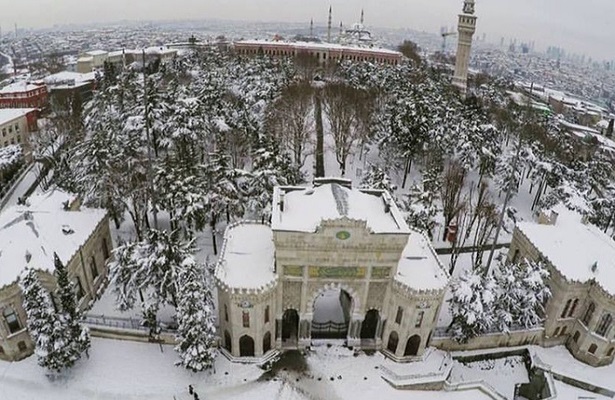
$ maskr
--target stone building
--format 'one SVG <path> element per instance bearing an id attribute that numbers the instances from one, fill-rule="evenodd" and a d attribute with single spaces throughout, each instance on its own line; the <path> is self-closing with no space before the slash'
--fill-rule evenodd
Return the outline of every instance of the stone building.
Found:
<path id="1" fill-rule="evenodd" d="M 30 153 L 30 133 L 38 130 L 38 125 L 37 121 L 38 113 L 37 109 L 29 109 L 16 108 L 12 109 L 0 109 L 0 147 L 5 147 L 11 145 L 21 145 L 25 153 Z"/>
<path id="2" fill-rule="evenodd" d="M 520 222 L 515 228 L 509 254 L 509 261 L 516 261 L 525 258 L 535 261 L 541 260 L 546 263 L 551 275 L 549 285 L 553 295 L 546 305 L 546 316 L 543 342 L 545 346 L 565 345 L 574 357 L 593 366 L 599 366 L 612 363 L 615 355 L 615 329 L 613 329 L 613 320 L 615 313 L 615 243 L 609 236 L 597 228 L 589 224 L 577 213 L 568 210 L 562 206 L 558 206 L 548 213 L 542 213 L 537 222 Z"/>
<path id="3" fill-rule="evenodd" d="M 321 179 L 315 181 L 314 187 L 279 187 L 274 190 L 271 225 L 244 222 L 228 226 L 216 271 L 218 289 L 220 332 L 225 350 L 235 357 L 259 357 L 272 349 L 284 350 L 309 348 L 315 340 L 340 339 L 353 348 L 380 349 L 393 360 L 408 361 L 422 355 L 433 330 L 449 279 L 448 274 L 438 259 L 429 241 L 424 235 L 410 229 L 388 193 L 383 191 L 353 189 L 349 181 L 341 179 Z M 332 311 L 330 298 L 340 310 L 336 316 Z"/>
<path id="4" fill-rule="evenodd" d="M 106 260 L 110 257 L 112 245 L 107 214 L 105 210 L 80 208 L 79 201 L 59 190 L 31 197 L 26 205 L 15 206 L 4 211 L 0 216 L 0 359 L 9 360 L 18 360 L 32 354 L 34 346 L 27 329 L 27 318 L 22 305 L 23 299 L 21 289 L 18 283 L 19 276 L 27 268 L 37 269 L 43 286 L 51 292 L 55 289 L 54 264 L 54 252 L 58 255 L 61 261 L 66 265 L 70 278 L 75 284 L 80 309 L 84 309 L 95 299 L 98 292 L 104 285 L 107 275 Z"/>

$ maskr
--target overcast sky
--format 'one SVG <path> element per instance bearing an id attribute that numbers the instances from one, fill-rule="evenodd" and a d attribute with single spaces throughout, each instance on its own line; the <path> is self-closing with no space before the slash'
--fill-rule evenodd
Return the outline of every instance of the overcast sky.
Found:
<path id="1" fill-rule="evenodd" d="M 101 22 L 143 19 L 199 19 L 214 18 L 244 20 L 303 22 L 314 18 L 315 23 L 326 24 L 328 5 L 332 4 L 335 24 L 342 20 L 346 24 L 358 21 L 361 8 L 365 9 L 366 25 L 414 29 L 438 32 L 441 26 L 451 26 L 456 24 L 456 16 L 462 8 L 463 0 L 221 0 L 217 1 L 207 0 L 0 0 L 0 24 L 4 30 L 12 28 L 14 23 L 24 27 L 49 27 L 55 24 Z M 525 40 L 534 39 L 538 45 L 559 45 L 579 53 L 585 53 L 601 59 L 615 59 L 615 47 L 612 42 L 615 37 L 615 0 L 477 0 L 478 32 L 487 34 L 488 40 L 497 41 L 503 36 Z"/>

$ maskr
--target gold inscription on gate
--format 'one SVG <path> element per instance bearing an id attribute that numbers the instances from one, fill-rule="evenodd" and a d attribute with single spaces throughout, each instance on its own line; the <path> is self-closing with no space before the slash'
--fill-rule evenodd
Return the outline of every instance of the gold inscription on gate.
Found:
<path id="1" fill-rule="evenodd" d="M 303 276 L 303 267 L 301 266 L 285 266 L 284 269 L 284 275 L 288 276 L 301 277 Z"/>
<path id="2" fill-rule="evenodd" d="M 354 278 L 355 279 L 361 279 L 366 277 L 366 267 L 320 267 L 310 266 L 308 272 L 310 278 L 317 278 L 340 279 Z"/>
<path id="3" fill-rule="evenodd" d="M 384 279 L 389 278 L 391 268 L 389 267 L 373 267 L 372 270 L 371 278 L 374 279 Z"/>

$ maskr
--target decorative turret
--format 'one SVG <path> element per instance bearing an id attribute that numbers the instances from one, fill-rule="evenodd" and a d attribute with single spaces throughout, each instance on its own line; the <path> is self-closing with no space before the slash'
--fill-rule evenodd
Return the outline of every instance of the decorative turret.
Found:
<path id="1" fill-rule="evenodd" d="M 331 38 L 332 20 L 332 7 L 330 6 L 329 10 L 328 25 L 327 38 L 327 42 L 331 43 Z"/>
<path id="2" fill-rule="evenodd" d="M 468 72 L 473 35 L 476 30 L 476 24 L 477 18 L 474 14 L 475 10 L 475 4 L 474 0 L 465 0 L 463 8 L 463 13 L 459 15 L 458 34 L 458 47 L 456 57 L 456 61 L 455 72 L 453 80 L 453 84 L 459 88 L 464 95 L 466 94 Z"/>

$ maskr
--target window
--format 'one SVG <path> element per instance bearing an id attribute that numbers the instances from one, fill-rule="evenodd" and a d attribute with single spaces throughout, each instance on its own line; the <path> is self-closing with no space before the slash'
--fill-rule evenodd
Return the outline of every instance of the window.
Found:
<path id="1" fill-rule="evenodd" d="M 425 312 L 423 311 L 419 311 L 419 313 L 418 313 L 415 325 L 415 328 L 420 328 L 422 324 Z"/>
<path id="2" fill-rule="evenodd" d="M 398 307 L 396 316 L 395 321 L 397 324 L 401 324 L 402 319 L 403 315 L 403 311 L 402 307 Z"/>
<path id="3" fill-rule="evenodd" d="M 567 328 L 568 327 L 564 326 L 561 331 L 560 334 L 560 336 L 564 336 L 566 334 Z"/>
<path id="4" fill-rule="evenodd" d="M 560 329 L 561 328 L 557 327 L 554 332 L 553 336 L 559 336 Z"/>
<path id="5" fill-rule="evenodd" d="M 270 312 L 270 308 L 268 304 L 265 309 L 264 319 L 264 323 L 268 323 L 270 319 L 269 312 Z"/>
<path id="6" fill-rule="evenodd" d="M 76 279 L 77 292 L 77 296 L 78 300 L 82 299 L 84 295 L 84 291 L 83 286 L 81 280 L 79 276 L 77 276 Z"/>
<path id="7" fill-rule="evenodd" d="M 91 258 L 90 263 L 90 267 L 92 274 L 92 278 L 94 279 L 98 276 L 98 272 L 96 264 L 96 260 L 94 255 L 92 255 Z"/>
<path id="8" fill-rule="evenodd" d="M 582 321 L 587 327 L 591 321 L 593 314 L 595 310 L 595 304 L 592 302 L 591 302 L 588 307 L 583 317 Z"/>
<path id="9" fill-rule="evenodd" d="M 567 316 L 569 317 L 573 317 L 574 314 L 579 301 L 578 299 L 574 299 L 572 306 Z"/>
<path id="10" fill-rule="evenodd" d="M 594 354 L 597 349 L 597 345 L 595 344 L 591 344 L 588 349 L 588 352 L 592 354 Z"/>
<path id="11" fill-rule="evenodd" d="M 110 257 L 110 253 L 108 245 L 107 240 L 106 238 L 103 238 L 102 245 L 102 250 L 104 257 L 105 260 L 109 258 Z"/>
<path id="12" fill-rule="evenodd" d="M 565 318 L 571 305 L 572 300 L 570 298 L 566 303 L 564 308 L 560 316 L 561 318 Z"/>
<path id="13" fill-rule="evenodd" d="M 0 346 L 0 355 L 1 355 L 5 353 L 3 348 L 4 347 Z"/>
<path id="14" fill-rule="evenodd" d="M 573 341 L 576 343 L 577 343 L 580 336 L 580 335 L 579 331 L 576 331 L 573 337 Z"/>
<path id="15" fill-rule="evenodd" d="M 244 328 L 249 328 L 250 326 L 250 319 L 249 312 L 247 311 L 243 311 L 242 316 L 242 323 Z"/>
<path id="16" fill-rule="evenodd" d="M 228 314 L 228 309 L 226 303 L 224 306 L 224 317 L 226 322 L 228 322 L 229 319 Z"/>
<path id="17" fill-rule="evenodd" d="M 3 314 L 5 320 L 10 334 L 16 333 L 22 329 L 21 323 L 20 322 L 18 316 L 12 307 L 8 307 L 4 309 Z"/>
<path id="18" fill-rule="evenodd" d="M 26 343 L 24 341 L 20 341 L 19 343 L 18 341 L 18 350 L 21 352 L 26 351 L 27 349 Z"/>
<path id="19" fill-rule="evenodd" d="M 609 349 L 607 353 L 608 358 L 609 357 L 612 356 L 615 351 L 615 347 L 614 349 L 613 347 Z"/>
<path id="20" fill-rule="evenodd" d="M 609 330 L 612 324 L 612 320 L 613 320 L 611 313 L 607 313 L 602 316 L 597 329 L 596 328 L 596 333 L 601 336 L 606 337 Z"/>

